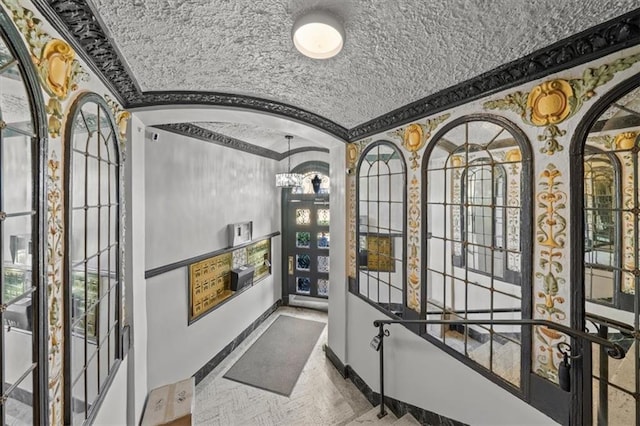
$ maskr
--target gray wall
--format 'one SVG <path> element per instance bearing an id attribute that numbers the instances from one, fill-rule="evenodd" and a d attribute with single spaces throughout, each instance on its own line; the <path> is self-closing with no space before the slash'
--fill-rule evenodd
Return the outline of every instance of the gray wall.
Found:
<path id="1" fill-rule="evenodd" d="M 160 131 L 159 141 L 153 142 L 149 140 L 145 141 L 146 230 L 146 270 L 227 247 L 227 224 L 252 220 L 254 225 L 254 238 L 280 230 L 279 190 L 274 185 L 274 174 L 278 169 L 278 163 L 272 160 L 198 140 Z M 274 273 L 188 327 L 188 273 L 186 267 L 148 279 L 146 292 L 148 344 L 148 389 L 153 388 L 191 376 L 281 297 L 279 279 L 280 237 L 275 237 L 272 246 Z"/>
<path id="2" fill-rule="evenodd" d="M 274 175 L 278 167 L 276 161 L 198 140 L 166 132 L 158 131 L 160 135 L 159 141 L 153 142 L 148 139 L 145 143 L 146 169 L 146 268 L 149 269 L 212 251 L 227 246 L 227 224 L 253 220 L 254 236 L 261 236 L 280 229 L 279 191 L 274 184 Z"/>
<path id="3" fill-rule="evenodd" d="M 543 414 L 430 343 L 401 326 L 392 325 L 388 328 L 391 334 L 384 344 L 385 370 L 385 395 L 465 423 L 477 425 L 550 425 L 556 423 Z M 349 293 L 347 303 L 347 355 L 348 363 L 374 391 L 379 392 L 379 354 L 369 347 L 369 343 L 378 330 L 373 325 L 374 319 L 384 319 L 384 315 L 364 301 Z"/>

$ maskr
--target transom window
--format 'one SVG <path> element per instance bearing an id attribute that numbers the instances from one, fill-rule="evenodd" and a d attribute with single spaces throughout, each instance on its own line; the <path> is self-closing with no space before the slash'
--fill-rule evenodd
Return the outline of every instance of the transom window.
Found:
<path id="1" fill-rule="evenodd" d="M 381 141 L 369 145 L 362 154 L 357 171 L 357 202 L 358 280 L 359 294 L 387 311 L 401 315 L 403 311 L 404 297 L 404 275 L 405 219 L 405 203 L 406 181 L 404 160 L 395 146 L 387 142 Z"/>
<path id="2" fill-rule="evenodd" d="M 94 94 L 85 94 L 78 99 L 72 107 L 66 133 L 67 172 L 66 177 L 67 231 L 67 292 L 70 305 L 66 340 L 69 362 L 65 367 L 70 379 L 69 387 L 65 387 L 66 395 L 66 422 L 80 425 L 93 417 L 121 358 L 119 344 L 121 321 L 120 220 L 119 156 L 115 126 L 103 99 Z"/>

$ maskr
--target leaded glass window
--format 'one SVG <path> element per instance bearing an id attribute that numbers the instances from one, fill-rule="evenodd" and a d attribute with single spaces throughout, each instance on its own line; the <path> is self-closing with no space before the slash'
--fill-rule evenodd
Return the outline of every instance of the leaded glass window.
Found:
<path id="1" fill-rule="evenodd" d="M 43 326 L 47 321 L 43 318 L 42 277 L 47 274 L 42 271 L 40 238 L 41 220 L 41 202 L 39 138 L 43 138 L 45 127 L 42 116 L 38 117 L 34 110 L 44 115 L 44 108 L 34 70 L 22 44 L 13 47 L 7 40 L 5 30 L 4 26 L 0 30 L 0 253 L 2 257 L 0 264 L 0 320 L 2 327 L 0 340 L 0 425 L 42 424 L 46 422 L 46 406 L 48 401 L 46 390 L 46 352 L 47 348 Z"/>
<path id="2" fill-rule="evenodd" d="M 425 234 L 426 250 L 424 257 L 427 319 L 522 319 L 523 302 L 520 287 L 512 284 L 521 284 L 523 216 L 530 209 L 523 202 L 526 181 L 529 177 L 522 158 L 524 139 L 498 121 L 460 118 L 442 130 L 425 156 L 424 169 L 424 208 L 426 212 Z M 521 358 L 523 351 L 522 331 L 519 326 L 498 327 L 481 325 L 451 328 L 438 325 L 428 325 L 427 334 L 437 341 L 462 354 L 516 388 L 521 386 Z"/>
<path id="3" fill-rule="evenodd" d="M 70 305 L 70 323 L 67 328 L 66 341 L 67 348 L 70 352 L 70 363 L 66 366 L 70 379 L 70 387 L 66 391 L 66 409 L 69 423 L 82 424 L 93 415 L 97 402 L 106 392 L 106 385 L 120 361 L 121 297 L 122 281 L 120 267 L 121 248 L 120 243 L 120 164 L 116 128 L 107 106 L 102 98 L 94 94 L 86 94 L 78 98 L 71 108 L 67 130 L 66 148 L 68 161 L 66 201 L 69 214 L 67 240 L 69 257 L 67 258 L 68 298 Z"/>
<path id="4" fill-rule="evenodd" d="M 383 308 L 397 313 L 403 311 L 405 284 L 404 260 L 405 236 L 405 206 L 406 176 L 404 159 L 394 144 L 381 141 L 370 145 L 362 152 L 357 171 L 357 228 L 358 254 L 357 258 L 358 270 L 358 292 L 362 297 Z"/>

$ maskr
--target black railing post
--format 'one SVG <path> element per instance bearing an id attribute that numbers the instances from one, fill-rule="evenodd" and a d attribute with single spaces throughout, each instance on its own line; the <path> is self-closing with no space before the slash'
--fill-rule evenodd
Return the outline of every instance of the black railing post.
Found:
<path id="1" fill-rule="evenodd" d="M 599 375 L 598 398 L 597 423 L 598 426 L 606 426 L 608 423 L 608 400 L 609 362 L 606 349 L 602 346 L 599 347 Z M 601 325 L 598 330 L 598 336 L 607 339 L 608 337 L 608 327 L 604 325 Z"/>
<path id="2" fill-rule="evenodd" d="M 378 336 L 380 340 L 379 352 L 380 368 L 380 411 L 377 416 L 379 418 L 385 417 L 387 413 L 385 409 L 384 392 L 384 339 L 385 335 L 388 335 L 388 330 L 385 334 L 384 324 L 380 322 Z"/>

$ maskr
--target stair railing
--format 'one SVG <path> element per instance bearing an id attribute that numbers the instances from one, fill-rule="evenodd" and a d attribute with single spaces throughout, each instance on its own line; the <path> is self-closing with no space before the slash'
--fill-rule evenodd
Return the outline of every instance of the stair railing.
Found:
<path id="1" fill-rule="evenodd" d="M 599 345 L 603 348 L 607 348 L 606 354 L 615 359 L 621 359 L 625 357 L 626 353 L 625 349 L 616 343 L 598 335 L 595 335 L 560 324 L 551 321 L 538 319 L 521 319 L 517 320 L 507 319 L 501 319 L 485 320 L 481 319 L 441 320 L 437 319 L 421 320 L 401 320 L 383 319 L 381 320 L 374 320 L 373 325 L 378 328 L 378 333 L 371 342 L 372 347 L 379 352 L 380 366 L 380 411 L 377 415 L 378 419 L 386 416 L 384 388 L 384 338 L 390 336 L 389 330 L 384 328 L 385 325 L 396 324 L 433 325 L 500 325 L 541 326 L 556 330 L 577 339 L 582 339 Z M 558 348 L 565 356 L 567 353 L 566 349 Z M 569 358 L 575 358 L 580 357 L 580 355 L 574 355 Z M 570 347 L 568 344 L 564 343 L 564 348 Z"/>
<path id="2" fill-rule="evenodd" d="M 628 324 L 612 319 L 590 313 L 585 313 L 585 319 L 594 325 L 597 331 L 597 335 L 604 338 L 608 338 L 610 329 L 616 330 L 622 334 L 630 337 L 634 337 L 634 328 Z M 604 379 L 599 383 L 598 390 L 598 402 L 596 416 L 596 423 L 598 426 L 607 425 L 609 416 L 609 381 Z M 599 357 L 598 376 L 601 378 L 609 378 L 609 361 L 601 346 L 599 353 Z"/>

